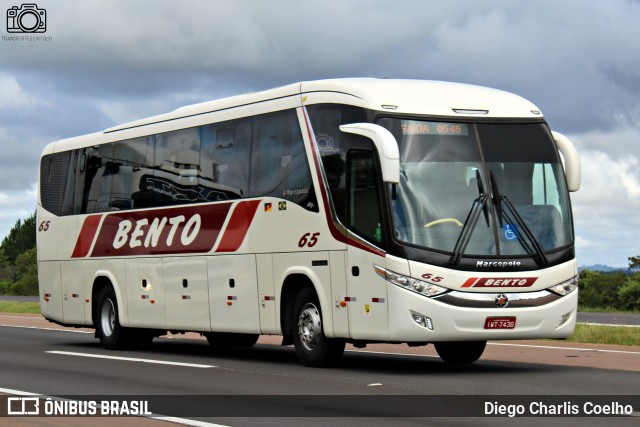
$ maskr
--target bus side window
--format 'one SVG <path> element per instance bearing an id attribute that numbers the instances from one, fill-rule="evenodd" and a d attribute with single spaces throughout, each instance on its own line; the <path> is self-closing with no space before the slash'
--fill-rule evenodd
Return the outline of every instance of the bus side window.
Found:
<path id="1" fill-rule="evenodd" d="M 80 177 L 82 177 L 79 166 L 82 150 L 74 150 L 69 152 L 70 158 L 66 183 L 64 187 L 64 194 L 61 215 L 70 215 L 76 213 L 80 213 L 79 208 L 81 205 L 81 201 L 78 205 L 78 211 L 74 211 L 74 200 L 76 192 L 76 187 L 81 187 L 81 185 L 77 185 Z M 80 194 L 80 200 L 81 198 L 81 192 Z"/>
<path id="2" fill-rule="evenodd" d="M 250 157 L 251 137 L 251 119 L 242 119 L 236 121 L 226 122 L 203 126 L 202 131 L 202 141 L 200 155 L 200 162 L 201 174 L 200 179 L 201 193 L 209 201 L 237 199 L 247 196 L 249 184 L 249 169 L 248 165 Z"/>
<path id="3" fill-rule="evenodd" d="M 338 104 L 319 104 L 307 106 L 307 108 L 318 148 L 320 153 L 324 170 L 335 211 L 339 220 L 346 225 L 346 161 L 347 151 L 353 146 L 354 136 L 342 133 L 339 129 L 339 125 L 352 123 L 367 122 L 367 115 L 364 109 L 354 106 Z"/>
<path id="4" fill-rule="evenodd" d="M 80 209 L 82 213 L 92 213 L 105 211 L 105 204 L 99 202 L 103 200 L 103 195 L 108 195 L 110 192 L 110 186 L 106 187 L 103 185 L 106 161 L 110 160 L 112 155 L 103 162 L 102 154 L 109 155 L 109 150 L 112 154 L 112 148 L 111 144 L 107 144 L 97 147 L 90 147 L 86 149 L 86 160 L 84 169 L 84 176 L 83 195 Z"/>
<path id="5" fill-rule="evenodd" d="M 40 165 L 40 194 L 42 205 L 45 209 L 55 215 L 63 215 L 63 206 L 65 195 L 65 185 L 68 181 L 68 177 L 72 155 L 71 151 L 51 154 L 42 157 Z"/>
<path id="6" fill-rule="evenodd" d="M 251 159 L 251 178 L 250 197 L 267 196 L 282 198 L 300 205 L 310 211 L 318 212 L 318 207 L 312 181 L 299 123 L 295 111 L 291 110 L 254 117 L 253 140 Z"/>
<path id="7" fill-rule="evenodd" d="M 198 179 L 200 172 L 200 127 L 194 127 L 156 135 L 153 188 L 163 191 L 154 191 L 154 202 L 155 206 L 161 206 L 202 202 L 198 190 Z"/>

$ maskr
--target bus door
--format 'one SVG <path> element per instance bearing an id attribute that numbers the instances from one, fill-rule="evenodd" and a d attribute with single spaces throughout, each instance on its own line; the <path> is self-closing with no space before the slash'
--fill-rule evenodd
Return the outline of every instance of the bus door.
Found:
<path id="1" fill-rule="evenodd" d="M 347 286 L 351 337 L 355 339 L 374 339 L 389 340 L 386 281 L 375 273 L 374 264 L 384 266 L 384 251 L 376 249 L 383 246 L 381 224 L 381 207 L 376 155 L 373 150 L 350 150 L 347 155 L 347 225 L 351 233 L 352 244 L 348 244 L 347 259 Z"/>

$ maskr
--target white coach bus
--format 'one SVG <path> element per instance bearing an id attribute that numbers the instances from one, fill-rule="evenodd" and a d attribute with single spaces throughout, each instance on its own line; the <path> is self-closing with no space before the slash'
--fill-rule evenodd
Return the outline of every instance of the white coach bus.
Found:
<path id="1" fill-rule="evenodd" d="M 359 347 L 378 342 L 424 345 L 432 342 L 443 361 L 470 364 L 481 356 L 487 340 L 563 338 L 572 334 L 576 319 L 578 278 L 569 192 L 579 190 L 580 160 L 569 139 L 550 130 L 537 106 L 517 96 L 493 89 L 445 82 L 375 79 L 338 79 L 298 83 L 266 91 L 184 107 L 172 112 L 49 144 L 41 155 L 38 208 L 38 268 L 42 316 L 65 326 L 93 326 L 104 348 L 113 349 L 150 343 L 153 338 L 170 332 L 198 331 L 214 346 L 251 346 L 262 335 L 283 335 L 283 344 L 293 343 L 302 364 L 323 366 L 341 357 L 346 342 Z"/>

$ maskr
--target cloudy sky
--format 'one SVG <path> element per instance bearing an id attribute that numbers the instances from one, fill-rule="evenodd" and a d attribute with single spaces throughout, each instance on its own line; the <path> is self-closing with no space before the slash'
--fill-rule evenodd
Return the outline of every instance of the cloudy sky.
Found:
<path id="1" fill-rule="evenodd" d="M 542 110 L 552 128 L 569 136 L 579 148 L 583 170 L 581 191 L 572 194 L 576 227 L 579 265 L 600 264 L 627 267 L 627 257 L 640 253 L 640 0 L 509 1 L 359 0 L 280 0 L 174 1 L 38 0 L 37 5 L 46 10 L 47 40 L 13 41 L 4 23 L 0 26 L 0 178 L 0 238 L 4 237 L 17 219 L 26 217 L 35 210 L 38 161 L 41 150 L 49 141 L 101 130 L 118 123 L 166 112 L 183 105 L 305 80 L 356 76 L 448 80 L 489 86 L 513 92 L 530 99 Z M 22 1 L 0 0 L 0 11 L 21 5 Z"/>

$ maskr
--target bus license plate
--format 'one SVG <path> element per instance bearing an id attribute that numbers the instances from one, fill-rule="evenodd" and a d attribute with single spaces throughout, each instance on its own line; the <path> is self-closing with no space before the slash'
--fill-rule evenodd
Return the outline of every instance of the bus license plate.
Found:
<path id="1" fill-rule="evenodd" d="M 484 329 L 514 329 L 516 322 L 516 317 L 488 317 L 485 321 Z"/>

